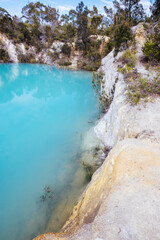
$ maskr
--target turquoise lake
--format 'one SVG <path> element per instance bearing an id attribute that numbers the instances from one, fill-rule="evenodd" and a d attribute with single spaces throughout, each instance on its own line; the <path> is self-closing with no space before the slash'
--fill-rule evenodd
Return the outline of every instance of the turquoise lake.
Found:
<path id="1" fill-rule="evenodd" d="M 55 68 L 51 66 L 31 64 L 0 64 L 0 240 L 30 240 L 39 234 L 50 231 L 59 231 L 62 226 L 71 213 L 73 208 L 89 180 L 87 175 L 87 171 L 83 168 L 78 159 L 81 153 L 81 146 L 86 132 L 90 129 L 97 119 L 98 115 L 98 103 L 92 87 L 92 73 L 81 71 L 72 71 Z"/>

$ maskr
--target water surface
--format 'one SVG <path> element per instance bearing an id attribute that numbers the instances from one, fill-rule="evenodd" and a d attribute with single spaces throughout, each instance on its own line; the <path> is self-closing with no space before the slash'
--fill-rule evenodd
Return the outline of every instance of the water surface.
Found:
<path id="1" fill-rule="evenodd" d="M 73 71 L 58 69 L 50 66 L 26 64 L 0 64 L 0 239 L 5 240 L 30 240 L 37 235 L 49 231 L 58 231 L 71 212 L 73 207 L 88 181 L 86 172 L 79 163 L 78 157 L 81 152 L 81 146 L 85 133 L 91 126 L 90 122 L 94 122 L 98 117 L 97 102 L 92 88 L 91 73 L 80 71 Z"/>

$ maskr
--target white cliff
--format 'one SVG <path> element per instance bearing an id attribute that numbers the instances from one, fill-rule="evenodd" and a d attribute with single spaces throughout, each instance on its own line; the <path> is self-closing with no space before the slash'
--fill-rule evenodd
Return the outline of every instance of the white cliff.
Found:
<path id="1" fill-rule="evenodd" d="M 98 137 L 106 146 L 113 147 L 117 142 L 126 138 L 146 138 L 144 137 L 156 138 L 159 143 L 160 139 L 160 125 L 158 124 L 159 118 L 158 108 L 160 107 L 160 99 L 156 98 L 154 102 L 150 102 L 146 103 L 144 102 L 137 106 L 132 106 L 127 102 L 125 93 L 126 91 L 126 84 L 123 79 L 123 75 L 119 73 L 118 74 L 117 65 L 118 67 L 117 60 L 122 54 L 121 52 L 114 60 L 113 51 L 103 59 L 102 65 L 102 69 L 105 74 L 104 79 L 106 83 L 105 86 L 108 90 L 104 91 L 108 94 L 107 95 L 111 94 L 111 90 L 115 83 L 115 78 L 119 79 L 115 86 L 115 91 L 114 95 L 113 100 L 108 111 L 95 127 L 95 131 Z M 138 73 L 143 74 L 143 77 L 146 77 L 150 74 L 150 77 L 153 77 L 154 73 L 151 74 L 147 71 L 143 65 L 140 60 L 143 54 L 142 51 L 142 47 L 145 42 L 145 33 L 142 22 L 133 29 L 135 35 L 136 45 L 136 49 L 137 61 L 136 66 Z"/>
<path id="2" fill-rule="evenodd" d="M 7 51 L 11 61 L 15 63 L 18 63 L 18 58 L 16 50 L 16 46 L 12 43 L 13 42 L 9 40 L 5 35 L 0 33 L 0 42 L 5 50 Z"/>

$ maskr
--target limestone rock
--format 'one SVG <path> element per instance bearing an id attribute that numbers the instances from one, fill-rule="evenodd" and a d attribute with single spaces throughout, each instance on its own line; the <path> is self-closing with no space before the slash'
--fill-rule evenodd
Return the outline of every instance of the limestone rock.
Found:
<path id="1" fill-rule="evenodd" d="M 141 140 L 133 139 L 127 139 L 120 142 L 115 146 L 102 166 L 93 176 L 92 180 L 83 194 L 78 204 L 74 209 L 72 216 L 63 228 L 61 234 L 48 234 L 40 236 L 34 240 L 44 240 L 48 239 L 52 240 L 56 239 L 89 240 L 115 240 L 124 239 L 129 240 L 160 239 L 160 230 L 159 226 L 160 216 L 160 153 L 160 148 L 153 144 L 145 143 Z"/>

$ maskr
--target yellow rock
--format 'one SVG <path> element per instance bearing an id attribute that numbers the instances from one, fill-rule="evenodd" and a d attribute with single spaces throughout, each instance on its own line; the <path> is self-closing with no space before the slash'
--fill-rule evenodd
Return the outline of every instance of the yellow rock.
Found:
<path id="1" fill-rule="evenodd" d="M 97 170 L 87 188 L 81 197 L 79 203 L 74 209 L 72 215 L 63 228 L 61 233 L 56 234 L 52 233 L 39 236 L 34 240 L 44 240 L 48 239 L 52 240 L 56 239 L 89 240 L 113 240 L 124 239 L 131 240 L 160 239 L 160 230 L 159 226 L 160 218 L 160 146 L 155 145 L 152 143 L 147 143 L 141 140 L 135 139 L 126 139 L 117 144 L 110 153 L 101 168 Z"/>

